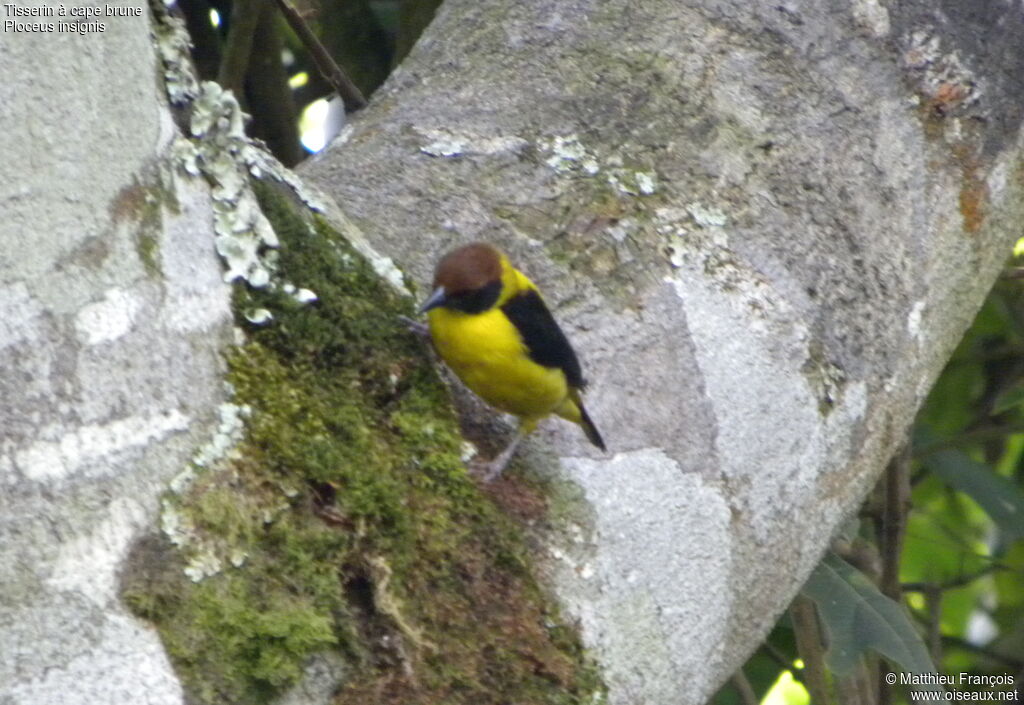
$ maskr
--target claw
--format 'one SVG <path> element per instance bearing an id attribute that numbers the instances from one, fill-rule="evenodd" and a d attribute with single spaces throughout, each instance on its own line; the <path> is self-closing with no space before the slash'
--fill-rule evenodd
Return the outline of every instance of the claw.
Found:
<path id="1" fill-rule="evenodd" d="M 500 454 L 482 468 L 481 478 L 484 483 L 489 483 L 498 478 L 502 473 L 509 463 L 525 434 L 520 431 Z"/>
<path id="2" fill-rule="evenodd" d="M 428 326 L 425 324 L 403 315 L 397 316 L 409 331 L 425 339 L 429 339 L 430 335 Z"/>

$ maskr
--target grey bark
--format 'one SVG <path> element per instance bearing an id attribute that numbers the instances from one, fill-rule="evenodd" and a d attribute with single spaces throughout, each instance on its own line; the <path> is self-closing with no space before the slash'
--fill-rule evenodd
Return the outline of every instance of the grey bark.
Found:
<path id="1" fill-rule="evenodd" d="M 447 0 L 413 52 L 375 97 L 372 106 L 303 172 L 335 197 L 379 249 L 395 257 L 425 287 L 439 252 L 476 238 L 498 243 L 540 284 L 581 354 L 591 383 L 586 400 L 612 451 L 601 456 L 570 425 L 553 421 L 536 436 L 537 465 L 565 489 L 573 508 L 554 517 L 546 537 L 548 578 L 602 664 L 615 703 L 701 703 L 741 664 L 796 593 L 841 521 L 852 513 L 902 440 L 918 406 L 994 280 L 1023 222 L 1020 118 L 1024 107 L 1024 16 L 1018 4 L 975 0 L 782 2 L 638 0 Z"/>
<path id="2" fill-rule="evenodd" d="M 380 247 L 399 258 L 423 284 L 439 251 L 473 238 L 497 241 L 541 284 L 583 357 L 591 384 L 587 403 L 613 449 L 607 457 L 592 452 L 575 429 L 553 421 L 537 436 L 531 458 L 563 489 L 544 539 L 547 575 L 604 668 L 614 703 L 700 703 L 741 663 L 800 585 L 839 521 L 852 511 L 903 436 L 916 408 L 994 277 L 1021 220 L 1021 11 L 995 1 L 774 3 L 633 1 L 448 0 L 422 42 L 347 137 L 307 170 Z M 116 19 L 102 36 L 2 35 L 0 222 L 0 695 L 1 703 L 179 703 L 182 693 L 154 634 L 118 605 L 115 578 L 132 537 L 154 525 L 160 492 L 210 435 L 221 398 L 219 349 L 230 329 L 227 296 L 212 247 L 212 191 L 175 168 L 171 114 L 161 102 L 146 20 Z M 237 268 L 259 276 L 259 265 L 240 260 Z"/>
<path id="3" fill-rule="evenodd" d="M 0 363 L 0 701 L 6 705 L 180 703 L 183 695 L 155 631 L 130 616 L 118 600 L 118 571 L 134 536 L 155 526 L 159 496 L 205 438 L 223 394 L 219 350 L 230 330 L 229 297 L 211 240 L 211 201 L 206 184 L 174 175 L 168 157 L 175 131 L 165 104 L 145 6 L 141 17 L 106 19 L 104 34 L 4 33 L 0 42 L 0 153 Z"/>

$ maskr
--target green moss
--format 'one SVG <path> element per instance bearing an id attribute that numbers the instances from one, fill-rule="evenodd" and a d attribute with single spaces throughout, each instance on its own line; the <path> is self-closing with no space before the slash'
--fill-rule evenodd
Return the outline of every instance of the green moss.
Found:
<path id="1" fill-rule="evenodd" d="M 461 438 L 446 392 L 422 344 L 400 324 L 399 314 L 412 315 L 411 303 L 382 282 L 367 263 L 321 219 L 307 218 L 273 187 L 256 184 L 261 203 L 282 241 L 278 267 L 282 279 L 317 292 L 318 301 L 302 306 L 282 291 L 236 289 L 236 312 L 262 307 L 274 313 L 271 324 L 255 328 L 239 316 L 249 341 L 229 354 L 229 377 L 238 403 L 252 408 L 238 454 L 221 470 L 202 473 L 184 495 L 167 498 L 191 528 L 192 541 L 179 550 L 156 538 L 138 550 L 123 584 L 124 599 L 139 614 L 155 623 L 193 701 L 205 703 L 261 703 L 297 680 L 311 655 L 332 649 L 342 653 L 352 668 L 337 702 L 386 703 L 590 703 L 601 687 L 574 637 L 531 579 L 523 537 L 515 521 L 478 490 L 459 460 Z M 183 567 L 205 555 L 220 563 L 221 571 L 194 584 L 185 576 Z"/>
<path id="2" fill-rule="evenodd" d="M 159 245 L 159 241 L 155 235 L 149 232 L 140 232 L 137 237 L 136 245 L 139 256 L 147 273 L 151 276 L 157 276 L 160 272 L 159 266 L 157 258 Z"/>
<path id="3" fill-rule="evenodd" d="M 802 368 L 802 372 L 815 392 L 818 399 L 819 414 L 823 417 L 827 417 L 841 401 L 846 383 L 846 377 L 842 370 L 827 358 L 825 347 L 821 340 L 813 338 L 808 345 L 808 356 Z"/>
<path id="4" fill-rule="evenodd" d="M 158 174 L 147 176 L 145 182 L 136 181 L 121 190 L 111 203 L 110 209 L 113 221 L 131 221 L 135 227 L 134 239 L 137 253 L 148 275 L 155 278 L 161 276 L 159 260 L 159 243 L 158 234 L 162 231 L 164 209 L 172 213 L 180 213 L 180 206 L 172 188 L 167 187 L 162 176 Z"/>

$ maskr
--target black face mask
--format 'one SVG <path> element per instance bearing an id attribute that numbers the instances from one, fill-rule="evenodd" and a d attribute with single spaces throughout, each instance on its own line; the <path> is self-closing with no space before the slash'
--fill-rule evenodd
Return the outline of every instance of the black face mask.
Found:
<path id="1" fill-rule="evenodd" d="M 448 308 L 471 314 L 480 313 L 494 306 L 501 294 L 502 284 L 501 280 L 496 280 L 481 288 L 469 291 L 459 292 L 447 295 L 442 305 Z"/>

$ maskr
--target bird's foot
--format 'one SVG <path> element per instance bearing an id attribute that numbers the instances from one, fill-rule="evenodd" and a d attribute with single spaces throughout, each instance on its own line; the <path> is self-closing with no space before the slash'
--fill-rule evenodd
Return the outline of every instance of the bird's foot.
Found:
<path id="1" fill-rule="evenodd" d="M 471 462 L 468 467 L 470 475 L 484 484 L 490 484 L 501 476 L 509 462 L 500 463 L 495 460 L 490 461 L 478 460 Z"/>
<path id="2" fill-rule="evenodd" d="M 520 433 L 517 434 L 505 449 L 491 461 L 478 466 L 473 474 L 477 474 L 485 484 L 492 482 L 500 476 L 509 464 L 520 442 L 524 436 Z"/>
<path id="3" fill-rule="evenodd" d="M 501 476 L 508 463 L 500 463 L 493 461 L 481 463 L 477 468 L 474 474 L 485 484 L 489 484 Z"/>
<path id="4" fill-rule="evenodd" d="M 424 339 L 429 339 L 430 335 L 428 326 L 426 324 L 403 315 L 397 316 L 409 331 Z"/>

